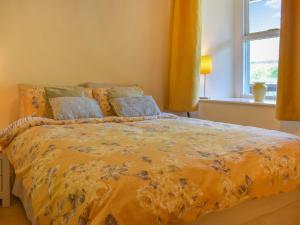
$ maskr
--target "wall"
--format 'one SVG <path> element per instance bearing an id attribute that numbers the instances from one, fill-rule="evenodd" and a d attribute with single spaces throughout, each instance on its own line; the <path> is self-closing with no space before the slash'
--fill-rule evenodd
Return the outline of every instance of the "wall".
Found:
<path id="1" fill-rule="evenodd" d="M 267 106 L 248 104 L 231 103 L 223 102 L 225 103 L 217 102 L 201 102 L 199 106 L 199 115 L 202 119 L 211 120 L 215 121 L 228 123 L 239 124 L 248 126 L 252 126 L 276 130 L 280 129 L 280 122 L 275 119 L 275 116 L 270 116 L 270 114 L 275 114 L 275 106 Z"/>
<path id="2" fill-rule="evenodd" d="M 234 91 L 234 79 L 235 69 L 234 65 L 235 61 L 235 13 L 234 9 L 235 5 L 235 0 L 202 0 L 202 7 L 202 54 L 211 54 L 213 57 L 213 73 L 207 77 L 207 95 L 211 97 L 233 97 Z"/>
<path id="3" fill-rule="evenodd" d="M 289 122 L 283 121 L 283 122 L 276 120 L 275 115 L 275 106 L 245 104 L 213 102 L 201 102 L 199 106 L 199 114 L 198 116 L 202 119 L 215 121 L 229 123 L 244 125 L 249 126 L 253 126 L 268 129 L 276 130 L 280 130 L 285 132 L 294 133 L 300 135 L 300 123 L 294 122 Z"/>
<path id="4" fill-rule="evenodd" d="M 161 107 L 165 101 L 168 69 L 169 26 L 170 0 L 163 0 L 42 0 L 27 0 L 22 1 L 0 0 L 0 104 L 1 110 L 0 129 L 18 117 L 17 83 L 56 85 L 75 85 L 84 81 L 109 82 L 124 84 L 139 84 L 144 88 L 146 93 L 153 95 Z"/>

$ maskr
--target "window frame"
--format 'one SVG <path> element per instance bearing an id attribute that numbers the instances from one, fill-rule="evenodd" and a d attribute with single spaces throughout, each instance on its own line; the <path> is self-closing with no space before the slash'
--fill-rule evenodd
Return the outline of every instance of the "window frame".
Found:
<path id="1" fill-rule="evenodd" d="M 259 40 L 269 39 L 274 38 L 280 38 L 280 29 L 276 28 L 258 32 L 250 33 L 250 13 L 249 9 L 250 1 L 252 0 L 243 0 L 243 36 L 242 40 L 243 56 L 243 79 L 242 90 L 242 96 L 246 98 L 252 97 L 252 94 L 247 90 L 250 90 L 250 41 Z M 273 96 L 266 96 L 267 99 L 274 99 L 277 97 Z"/>

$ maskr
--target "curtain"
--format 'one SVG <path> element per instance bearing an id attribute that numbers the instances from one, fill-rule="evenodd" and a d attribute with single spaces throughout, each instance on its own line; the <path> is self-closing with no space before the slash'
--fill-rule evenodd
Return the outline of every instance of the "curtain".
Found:
<path id="1" fill-rule="evenodd" d="M 201 0 L 172 0 L 172 7 L 171 43 L 170 64 L 169 91 L 169 102 L 168 106 L 169 110 L 180 112 L 187 112 L 196 111 L 198 103 L 200 81 L 199 70 L 201 44 Z"/>
<path id="2" fill-rule="evenodd" d="M 282 18 L 281 33 L 280 48 L 279 71 L 278 91 L 277 98 L 277 117 L 279 120 L 296 121 L 300 121 L 300 0 L 282 0 Z"/>

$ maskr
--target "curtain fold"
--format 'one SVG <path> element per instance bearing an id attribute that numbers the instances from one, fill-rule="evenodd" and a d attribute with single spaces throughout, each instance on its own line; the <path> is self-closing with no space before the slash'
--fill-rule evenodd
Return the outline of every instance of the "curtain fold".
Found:
<path id="1" fill-rule="evenodd" d="M 200 81 L 199 70 L 199 66 L 201 54 L 201 0 L 173 0 L 172 5 L 171 49 L 169 87 L 169 99 L 168 106 L 169 110 L 180 112 L 187 112 L 196 111 L 198 103 Z"/>
<path id="2" fill-rule="evenodd" d="M 280 48 L 279 71 L 278 89 L 277 100 L 277 117 L 279 120 L 296 121 L 300 121 L 300 0 L 282 0 L 282 20 L 281 31 Z"/>

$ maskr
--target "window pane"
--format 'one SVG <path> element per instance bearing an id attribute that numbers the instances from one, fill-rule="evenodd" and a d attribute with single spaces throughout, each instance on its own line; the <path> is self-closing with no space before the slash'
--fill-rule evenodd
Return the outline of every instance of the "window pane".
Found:
<path id="1" fill-rule="evenodd" d="M 250 41 L 250 47 L 249 45 L 250 54 L 250 63 L 249 67 L 250 71 L 250 86 L 255 82 L 266 82 L 268 87 L 268 91 L 267 96 L 276 96 L 277 85 L 278 75 L 278 70 L 279 48 L 279 38 L 271 38 L 267 39 Z"/>
<path id="2" fill-rule="evenodd" d="M 281 13 L 281 0 L 249 0 L 249 32 L 251 33 L 264 31 L 277 28 L 279 29 L 280 27 Z"/>

